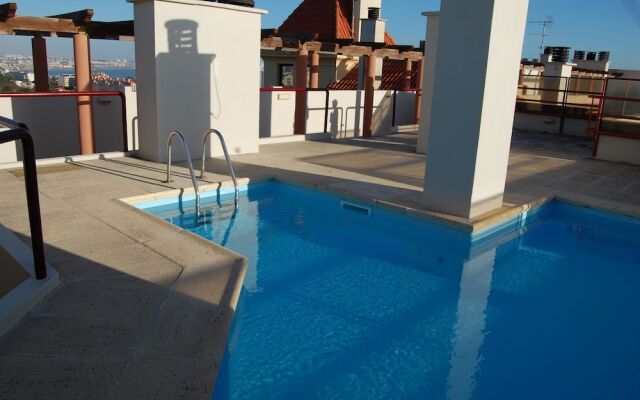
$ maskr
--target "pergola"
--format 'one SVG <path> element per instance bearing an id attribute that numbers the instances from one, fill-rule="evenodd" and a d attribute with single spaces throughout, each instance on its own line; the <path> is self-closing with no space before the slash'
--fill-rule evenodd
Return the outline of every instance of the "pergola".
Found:
<path id="1" fill-rule="evenodd" d="M 93 9 L 88 9 L 45 17 L 16 16 L 18 8 L 17 3 L 7 3 L 0 5 L 0 34 L 32 37 L 32 52 L 36 92 L 49 92 L 49 86 L 46 37 L 59 37 L 72 38 L 73 42 L 77 92 L 92 92 L 90 49 L 89 39 L 117 40 L 134 41 L 134 21 L 100 22 L 92 20 L 94 13 Z M 78 96 L 78 121 L 81 150 L 82 154 L 90 154 L 95 152 L 93 129 L 92 102 L 89 96 Z"/>
<path id="2" fill-rule="evenodd" d="M 376 68 L 375 58 L 386 58 L 405 61 L 405 68 L 403 89 L 409 89 L 412 71 L 412 62 L 417 60 L 419 70 L 414 115 L 417 124 L 421 108 L 422 71 L 424 67 L 424 52 L 416 51 L 413 46 L 395 45 L 387 45 L 383 43 L 355 43 L 351 40 L 344 40 L 336 42 L 321 42 L 312 37 L 277 37 L 277 30 L 265 29 L 262 33 L 261 45 L 262 49 L 273 49 L 285 52 L 293 52 L 297 53 L 296 64 L 296 89 L 308 88 L 318 89 L 320 54 L 341 55 L 355 57 L 363 57 L 365 61 L 364 89 L 365 94 L 363 134 L 366 138 L 372 135 L 373 110 Z M 305 92 L 299 92 L 296 97 L 296 114 L 294 130 L 294 134 L 306 134 L 306 128 L 305 124 L 306 120 L 307 97 Z M 309 53 L 311 57 L 309 82 L 307 83 L 307 70 Z"/>

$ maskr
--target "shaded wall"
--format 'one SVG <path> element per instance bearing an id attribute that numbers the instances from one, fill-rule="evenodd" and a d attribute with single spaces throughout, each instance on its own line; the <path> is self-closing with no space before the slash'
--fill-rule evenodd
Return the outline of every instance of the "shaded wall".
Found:
<path id="1" fill-rule="evenodd" d="M 293 135 L 293 127 L 295 112 L 295 92 L 262 92 L 261 96 L 260 121 L 260 138 L 287 136 Z M 328 131 L 334 138 L 349 137 L 353 136 L 356 125 L 356 117 L 357 91 L 330 91 L 329 98 L 329 106 Z M 393 91 L 375 91 L 373 125 L 374 135 L 382 135 L 391 133 L 392 129 L 393 103 Z M 325 92 L 308 92 L 307 133 L 311 134 L 324 132 L 325 110 Z M 396 109 L 396 125 L 412 125 L 415 99 L 415 93 L 398 93 Z M 363 113 L 360 113 L 360 127 L 362 127 Z M 361 99 L 361 107 L 364 107 L 364 93 Z"/>
<path id="2" fill-rule="evenodd" d="M 80 154 L 76 99 L 71 97 L 58 98 L 0 98 L 0 115 L 23 122 L 29 127 L 34 140 L 36 157 L 40 159 L 76 155 Z M 121 106 L 119 97 L 106 96 L 93 98 L 94 110 L 94 126 L 97 152 L 101 153 L 123 150 Z M 128 87 L 125 93 L 127 101 L 127 115 L 129 150 L 137 149 L 136 124 L 137 117 L 136 94 Z M 20 146 L 17 142 L 0 145 L 0 163 L 7 163 L 19 161 L 23 158 Z"/>

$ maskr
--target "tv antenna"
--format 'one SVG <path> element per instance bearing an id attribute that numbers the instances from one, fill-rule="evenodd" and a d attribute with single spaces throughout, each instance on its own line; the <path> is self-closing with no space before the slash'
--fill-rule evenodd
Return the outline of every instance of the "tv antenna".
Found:
<path id="1" fill-rule="evenodd" d="M 540 50 L 539 54 L 542 55 L 544 52 L 545 46 L 544 44 L 547 37 L 552 36 L 547 32 L 553 25 L 553 17 L 547 16 L 545 20 L 535 21 L 530 21 L 527 23 L 541 26 L 541 33 L 529 34 L 531 36 L 537 36 L 541 38 Z"/>

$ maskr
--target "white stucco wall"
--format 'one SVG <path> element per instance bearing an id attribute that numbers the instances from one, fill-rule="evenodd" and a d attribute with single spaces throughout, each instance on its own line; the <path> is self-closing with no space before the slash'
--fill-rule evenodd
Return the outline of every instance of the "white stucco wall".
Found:
<path id="1" fill-rule="evenodd" d="M 417 145 L 416 151 L 422 154 L 426 154 L 427 149 L 433 100 L 433 87 L 435 80 L 435 75 L 438 45 L 440 12 L 425 12 L 422 15 L 427 17 L 426 47 L 425 50 L 425 65 L 423 73 L 423 85 L 424 89 Z"/>
<path id="2" fill-rule="evenodd" d="M 293 127 L 295 111 L 295 92 L 262 92 L 261 97 L 260 120 L 260 138 L 276 137 L 293 135 Z M 353 136 L 356 124 L 356 105 L 357 91 L 330 91 L 329 98 L 329 107 L 328 130 L 334 138 L 341 138 Z M 374 135 L 390 134 L 392 129 L 393 91 L 376 91 L 374 97 L 374 114 L 373 123 Z M 325 109 L 325 92 L 308 92 L 307 133 L 311 134 L 324 132 Z M 396 125 L 412 125 L 415 100 L 415 93 L 398 93 L 396 111 Z M 364 107 L 364 96 L 362 96 L 360 107 Z M 362 113 L 361 113 L 359 126 L 362 126 Z"/>
<path id="3" fill-rule="evenodd" d="M 172 130 L 181 130 L 185 135 L 193 158 L 201 152 L 201 134 L 210 127 L 220 130 L 224 135 L 231 154 L 253 153 L 258 151 L 259 131 L 260 45 L 261 16 L 266 12 L 260 10 L 217 3 L 189 0 L 129 0 L 135 4 L 136 42 L 136 58 L 138 87 L 140 156 L 155 161 L 166 161 L 166 139 Z M 219 143 L 212 141 L 207 148 L 208 155 L 217 156 L 222 154 Z M 175 146 L 175 160 L 185 159 L 180 146 Z"/>
<path id="4" fill-rule="evenodd" d="M 630 163 L 631 164 L 640 165 L 640 140 L 619 137 L 605 136 L 601 136 L 599 141 L 598 150 L 596 157 L 598 159 L 610 161 Z"/>
<path id="5" fill-rule="evenodd" d="M 0 115 L 23 122 L 28 126 L 34 140 L 36 157 L 40 159 L 66 156 L 79 154 L 79 140 L 77 124 L 77 104 L 75 98 L 67 97 L 63 98 L 22 98 L 18 99 L 0 98 Z M 115 151 L 122 151 L 122 126 L 120 97 L 94 97 L 94 126 L 97 152 L 101 153 Z M 137 141 L 134 127 L 137 114 L 136 93 L 127 88 L 126 92 L 129 150 L 135 150 Z M 0 163 L 10 163 L 22 160 L 22 154 L 20 146 L 16 143 L 7 143 L 0 145 Z"/>

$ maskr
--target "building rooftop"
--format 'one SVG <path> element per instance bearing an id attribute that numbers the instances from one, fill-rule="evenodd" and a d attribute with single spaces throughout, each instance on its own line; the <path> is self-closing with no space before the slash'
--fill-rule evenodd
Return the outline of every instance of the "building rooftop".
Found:
<path id="1" fill-rule="evenodd" d="M 394 90 L 400 88 L 405 77 L 405 61 L 401 60 L 384 59 L 383 64 L 383 71 L 380 90 Z M 358 65 L 356 65 L 340 80 L 329 85 L 328 88 L 334 90 L 356 90 L 358 87 Z M 420 70 L 414 66 L 411 71 L 411 88 L 417 88 L 418 77 L 420 72 Z"/>
<path id="2" fill-rule="evenodd" d="M 353 34 L 352 26 L 353 22 L 353 0 L 304 0 L 289 16 L 277 30 L 278 35 L 283 36 L 314 35 L 316 39 L 323 41 L 342 40 L 353 40 Z M 390 45 L 396 45 L 395 41 L 389 33 L 385 31 L 385 44 Z"/>

